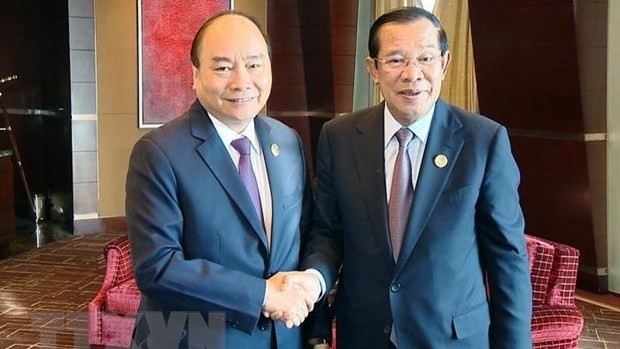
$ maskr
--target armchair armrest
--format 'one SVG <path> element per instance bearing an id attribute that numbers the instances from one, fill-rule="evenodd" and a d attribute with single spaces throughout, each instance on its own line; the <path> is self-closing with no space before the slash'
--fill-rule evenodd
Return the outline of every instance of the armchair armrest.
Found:
<path id="1" fill-rule="evenodd" d="M 106 269 L 104 278 L 101 289 L 103 292 L 121 283 L 133 278 L 133 269 L 129 241 L 127 236 L 122 236 L 108 243 L 104 249 L 104 255 L 106 259 Z"/>
<path id="2" fill-rule="evenodd" d="M 123 236 L 111 241 L 105 246 L 103 251 L 106 262 L 106 267 L 101 287 L 95 296 L 88 304 L 89 322 L 89 343 L 99 345 L 105 344 L 111 339 L 106 337 L 103 320 L 105 311 L 106 293 L 112 288 L 124 282 L 133 278 L 133 269 L 131 261 L 131 257 L 129 241 L 127 236 Z M 133 321 L 133 319 L 129 319 L 124 321 Z"/>

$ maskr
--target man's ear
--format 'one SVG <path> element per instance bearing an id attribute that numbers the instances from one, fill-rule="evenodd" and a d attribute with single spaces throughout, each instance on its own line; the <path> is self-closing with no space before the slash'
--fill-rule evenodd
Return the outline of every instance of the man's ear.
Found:
<path id="1" fill-rule="evenodd" d="M 366 57 L 366 68 L 368 72 L 372 78 L 375 84 L 379 82 L 378 77 L 378 72 L 377 63 L 374 59 L 370 57 Z"/>
<path id="2" fill-rule="evenodd" d="M 446 78 L 445 77 L 446 74 L 451 61 L 451 55 L 450 51 L 446 51 L 442 59 L 442 78 Z"/>
<path id="3" fill-rule="evenodd" d="M 196 85 L 198 80 L 199 70 L 200 69 L 196 68 L 192 63 L 192 78 L 193 76 L 192 89 L 195 90 L 196 90 L 197 86 Z"/>

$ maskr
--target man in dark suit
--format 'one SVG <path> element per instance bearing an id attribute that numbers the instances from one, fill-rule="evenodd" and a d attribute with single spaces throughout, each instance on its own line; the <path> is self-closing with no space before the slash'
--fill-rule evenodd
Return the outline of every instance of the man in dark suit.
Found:
<path id="1" fill-rule="evenodd" d="M 298 269 L 301 236 L 309 227 L 312 202 L 307 166 L 300 138 L 292 129 L 269 117 L 256 117 L 270 94 L 272 78 L 268 45 L 264 35 L 255 21 L 242 13 L 230 11 L 212 17 L 199 30 L 192 45 L 193 85 L 198 99 L 185 114 L 140 138 L 131 155 L 126 188 L 126 210 L 136 281 L 142 295 L 132 346 L 139 348 L 176 348 L 293 349 L 302 347 L 300 324 L 312 308 L 314 299 L 298 286 L 283 292 L 280 286 L 283 274 L 277 272 Z M 275 322 L 268 317 L 277 312 L 284 322 Z"/>
<path id="2" fill-rule="evenodd" d="M 323 126 L 318 146 L 317 187 L 314 225 L 302 262 L 302 268 L 317 269 L 324 277 L 323 293 L 338 279 L 335 309 L 338 349 L 381 348 L 520 348 L 531 348 L 531 288 L 524 232 L 524 221 L 518 195 L 519 171 L 512 154 L 506 129 L 490 119 L 464 111 L 439 100 L 441 85 L 450 61 L 446 35 L 436 17 L 420 8 L 402 8 L 380 16 L 370 29 L 367 69 L 380 88 L 385 101 L 379 105 L 331 120 Z M 285 282 L 315 289 L 320 287 L 313 277 L 302 273 L 288 276 Z"/>

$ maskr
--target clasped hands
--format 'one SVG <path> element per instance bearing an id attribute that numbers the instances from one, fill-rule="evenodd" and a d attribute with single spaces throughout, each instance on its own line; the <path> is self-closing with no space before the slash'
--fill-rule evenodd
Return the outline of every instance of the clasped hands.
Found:
<path id="1" fill-rule="evenodd" d="M 265 300 L 262 310 L 264 316 L 272 319 L 281 321 L 289 328 L 300 325 L 314 308 L 314 304 L 317 302 L 321 292 L 321 286 L 318 277 L 312 273 L 292 271 L 293 272 L 279 272 L 267 280 L 267 284 Z"/>

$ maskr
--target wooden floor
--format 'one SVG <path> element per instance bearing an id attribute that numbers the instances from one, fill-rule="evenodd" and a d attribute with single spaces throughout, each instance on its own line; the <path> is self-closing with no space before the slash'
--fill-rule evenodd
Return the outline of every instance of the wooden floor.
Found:
<path id="1" fill-rule="evenodd" d="M 102 250 L 106 242 L 125 233 L 126 227 L 123 220 L 114 218 L 76 222 L 74 236 L 70 238 L 51 229 L 46 230 L 42 233 L 56 236 L 40 236 L 38 241 L 46 241 L 38 247 L 27 250 L 21 245 L 19 253 L 6 259 L 0 261 L 0 348 L 22 349 L 31 348 L 67 349 L 72 348 L 88 348 L 88 327 L 87 304 L 99 288 L 104 271 L 104 262 Z M 599 296 L 579 290 L 577 303 L 585 317 L 585 325 L 578 347 L 584 349 L 601 348 L 605 349 L 620 348 L 620 297 L 613 295 Z M 21 239 L 22 245 L 27 241 L 37 241 L 37 239 Z"/>
<path id="2" fill-rule="evenodd" d="M 610 294 L 602 296 L 579 290 L 578 291 L 577 303 L 581 309 L 585 319 L 585 325 L 580 338 L 579 345 L 579 349 L 596 349 L 600 348 L 609 349 L 616 349 L 620 348 L 620 297 L 614 294 Z"/>

